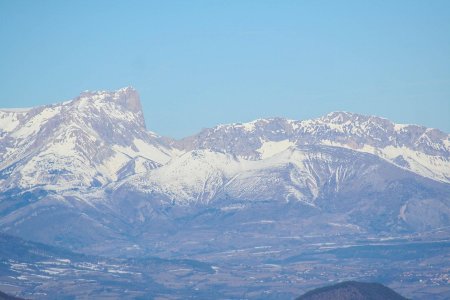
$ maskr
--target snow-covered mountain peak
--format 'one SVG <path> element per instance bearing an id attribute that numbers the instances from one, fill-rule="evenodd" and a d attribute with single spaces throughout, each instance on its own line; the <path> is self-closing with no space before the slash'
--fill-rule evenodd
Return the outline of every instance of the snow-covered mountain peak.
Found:
<path id="1" fill-rule="evenodd" d="M 84 92 L 75 99 L 58 104 L 39 107 L 23 112 L 0 112 L 0 178 L 0 190 L 13 188 L 17 185 L 22 186 L 46 185 L 53 189 L 69 189 L 75 187 L 87 187 L 103 185 L 136 170 L 142 171 L 142 168 L 154 168 L 170 160 L 172 154 L 171 149 L 162 143 L 159 136 L 147 131 L 138 93 L 132 88 L 128 87 L 116 91 Z"/>

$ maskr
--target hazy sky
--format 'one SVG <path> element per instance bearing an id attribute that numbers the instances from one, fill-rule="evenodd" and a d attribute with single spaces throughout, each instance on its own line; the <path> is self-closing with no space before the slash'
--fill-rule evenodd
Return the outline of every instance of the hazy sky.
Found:
<path id="1" fill-rule="evenodd" d="M 59 102 L 75 97 L 83 90 L 112 90 L 131 85 L 140 92 L 148 128 L 160 134 L 178 137 L 192 134 L 203 128 L 222 123 L 247 121 L 257 118 L 275 116 L 297 119 L 314 118 L 331 111 L 340 110 L 383 116 L 400 123 L 415 123 L 450 131 L 450 1 L 423 0 L 333 1 L 247 1 L 243 0 L 229 1 L 34 1 L 0 0 L 0 107 L 24 107 Z"/>

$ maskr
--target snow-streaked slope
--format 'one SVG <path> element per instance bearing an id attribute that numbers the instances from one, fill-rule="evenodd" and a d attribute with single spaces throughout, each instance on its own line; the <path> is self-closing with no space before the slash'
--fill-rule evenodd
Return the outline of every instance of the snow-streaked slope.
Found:
<path id="1" fill-rule="evenodd" d="M 0 111 L 0 191 L 15 188 L 25 189 L 39 186 L 54 190 L 97 187 L 118 180 L 125 166 L 138 157 L 148 162 L 137 163 L 135 172 L 148 167 L 155 167 L 167 163 L 175 152 L 169 147 L 163 145 L 158 136 L 146 130 L 138 94 L 131 88 L 125 88 L 114 92 L 85 92 L 75 99 L 59 104 L 35 108 L 23 111 Z"/>
<path id="2" fill-rule="evenodd" d="M 173 159 L 167 164 L 158 168 L 128 178 L 116 185 L 116 189 L 121 188 L 140 191 L 147 194 L 151 198 L 157 198 L 161 196 L 167 201 L 180 204 L 199 203 L 208 203 L 215 200 L 231 199 L 246 201 L 265 201 L 270 200 L 286 202 L 293 201 L 299 201 L 313 206 L 316 199 L 323 195 L 326 189 L 333 188 L 325 192 L 338 192 L 351 182 L 361 176 L 360 180 L 369 180 L 371 171 L 379 166 L 381 160 L 375 156 L 336 147 L 320 146 L 290 147 L 266 159 L 258 160 L 247 160 L 230 154 L 214 152 L 210 150 L 193 150 Z"/>
<path id="3" fill-rule="evenodd" d="M 376 155 L 393 163 L 398 166 L 414 172 L 422 176 L 443 182 L 450 183 L 450 156 L 444 154 L 442 155 L 432 155 L 421 152 L 405 146 L 387 146 L 383 148 L 379 148 L 369 145 L 365 145 L 361 147 L 353 148 L 347 144 L 337 143 L 328 140 L 324 140 L 322 144 L 339 147 L 342 147 L 360 152 L 370 153 Z"/>
<path id="4" fill-rule="evenodd" d="M 139 190 L 149 193 L 155 193 L 162 194 L 174 201 L 181 203 L 199 202 L 206 203 L 213 199 L 229 178 L 240 172 L 242 168 L 242 163 L 230 155 L 206 150 L 193 150 L 173 159 L 167 164 L 157 169 L 151 170 L 146 173 L 138 175 L 129 179 L 125 184 L 130 184 Z"/>
<path id="5" fill-rule="evenodd" d="M 398 166 L 435 180 L 450 183 L 450 135 L 438 130 L 415 125 L 396 124 L 382 118 L 355 114 L 344 112 L 334 112 L 318 119 L 298 121 L 279 118 L 269 119 L 260 119 L 247 123 L 220 125 L 210 129 L 206 129 L 194 136 L 186 138 L 175 143 L 176 147 L 184 150 L 199 149 L 208 149 L 232 154 L 242 158 L 253 160 L 265 159 L 293 145 L 324 145 L 344 148 L 376 155 Z"/>
<path id="6" fill-rule="evenodd" d="M 262 141 L 262 144 L 260 148 L 256 150 L 256 151 L 260 153 L 261 160 L 270 157 L 287 149 L 290 147 L 295 145 L 296 144 L 288 140 L 283 140 L 281 141 Z"/>

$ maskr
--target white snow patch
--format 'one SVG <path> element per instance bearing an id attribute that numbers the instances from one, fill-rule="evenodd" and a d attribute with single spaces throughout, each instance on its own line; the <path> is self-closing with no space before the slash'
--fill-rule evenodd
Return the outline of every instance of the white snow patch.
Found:
<path id="1" fill-rule="evenodd" d="M 256 121 L 254 121 L 250 122 L 241 124 L 236 124 L 235 126 L 236 128 L 240 128 L 244 129 L 244 131 L 250 132 L 254 131 L 256 127 L 255 125 Z"/>
<path id="2" fill-rule="evenodd" d="M 0 131 L 9 132 L 13 131 L 20 123 L 20 122 L 16 113 L 4 113 L 0 111 Z"/>
<path id="3" fill-rule="evenodd" d="M 43 109 L 40 113 L 33 117 L 19 129 L 11 134 L 12 137 L 17 138 L 24 138 L 33 134 L 37 133 L 42 126 L 49 120 L 55 116 L 61 111 L 62 107 L 60 106 L 53 107 L 47 107 Z"/>
<path id="4" fill-rule="evenodd" d="M 265 159 L 275 155 L 289 148 L 290 147 L 295 146 L 295 143 L 286 139 L 287 140 L 277 141 L 264 141 L 262 142 L 262 146 L 258 149 L 255 151 L 259 152 L 262 159 Z"/>
<path id="5" fill-rule="evenodd" d="M 445 139 L 443 142 L 446 149 L 449 150 L 450 150 L 450 139 Z"/>
<path id="6" fill-rule="evenodd" d="M 412 126 L 408 124 L 394 124 L 394 130 L 398 132 L 401 131 L 409 126 Z"/>
<path id="7" fill-rule="evenodd" d="M 119 151 L 116 151 L 114 155 L 110 157 L 105 161 L 103 165 L 107 171 L 109 176 L 115 180 L 117 180 L 117 173 L 124 165 L 130 161 L 130 157 L 127 155 Z"/>
<path id="8" fill-rule="evenodd" d="M 348 228 L 350 229 L 359 231 L 360 229 L 360 227 L 356 225 L 352 224 L 346 224 L 330 222 L 328 224 L 335 227 L 339 227 Z"/>
<path id="9" fill-rule="evenodd" d="M 292 120 L 286 120 L 289 125 L 291 126 L 294 131 L 301 127 L 301 125 L 302 125 L 300 121 Z"/>
<path id="10" fill-rule="evenodd" d="M 261 220 L 259 221 L 250 222 L 242 223 L 242 225 L 262 224 L 270 224 L 277 223 L 273 220 Z"/>
<path id="11" fill-rule="evenodd" d="M 113 148 L 114 151 L 121 153 L 127 156 L 131 159 L 140 156 L 147 159 L 154 161 L 162 165 L 167 163 L 172 158 L 171 154 L 168 149 L 163 149 L 155 146 L 144 141 L 140 139 L 134 139 L 133 143 L 137 150 L 138 151 L 134 150 L 131 146 L 126 147 L 119 145 L 114 145 Z M 116 167 L 121 164 L 117 161 Z"/>
<path id="12" fill-rule="evenodd" d="M 327 123 L 326 126 L 327 126 L 331 129 L 337 132 L 344 132 L 343 127 L 344 124 Z"/>
<path id="13" fill-rule="evenodd" d="M 399 218 L 406 222 L 406 218 L 405 211 L 406 213 L 407 204 L 403 204 L 401 208 L 400 207 Z"/>
<path id="14" fill-rule="evenodd" d="M 223 207 L 220 208 L 221 211 L 230 211 L 239 210 L 243 210 L 246 206 L 242 204 L 234 204 L 236 205 L 231 205 Z"/>
<path id="15" fill-rule="evenodd" d="M 107 272 L 109 273 L 124 274 L 136 274 L 133 272 L 125 271 L 118 269 L 108 269 Z"/>
<path id="16" fill-rule="evenodd" d="M 166 164 L 171 158 L 171 156 L 163 150 L 154 146 L 154 145 L 147 143 L 140 139 L 135 139 L 133 143 L 138 149 L 139 154 L 144 157 L 148 159 L 152 160 L 161 164 Z"/>
<path id="17" fill-rule="evenodd" d="M 58 268 L 52 267 L 53 268 L 44 269 L 43 272 L 44 272 L 51 275 L 55 275 L 63 273 L 67 271 L 67 269 Z"/>

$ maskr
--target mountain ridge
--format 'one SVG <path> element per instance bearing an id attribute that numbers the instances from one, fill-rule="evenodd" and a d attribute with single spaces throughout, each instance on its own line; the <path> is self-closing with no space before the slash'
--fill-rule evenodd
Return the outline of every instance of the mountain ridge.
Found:
<path id="1" fill-rule="evenodd" d="M 415 125 L 402 125 L 393 123 L 383 118 L 337 112 L 333 112 L 323 117 L 311 120 L 298 121 L 281 118 L 261 119 L 246 123 L 237 123 L 221 125 L 211 128 L 202 130 L 199 134 L 174 142 L 175 147 L 187 149 L 211 149 L 217 151 L 222 151 L 250 159 L 263 159 L 267 148 L 284 148 L 295 145 L 319 144 L 346 148 L 379 156 L 395 164 L 430 178 L 450 183 L 450 142 L 449 135 L 439 130 Z M 431 170 L 438 164 L 443 166 L 438 170 Z M 380 121 L 387 129 L 380 130 Z M 362 118 L 364 122 L 358 122 Z M 375 124 L 370 120 L 376 120 Z"/>

